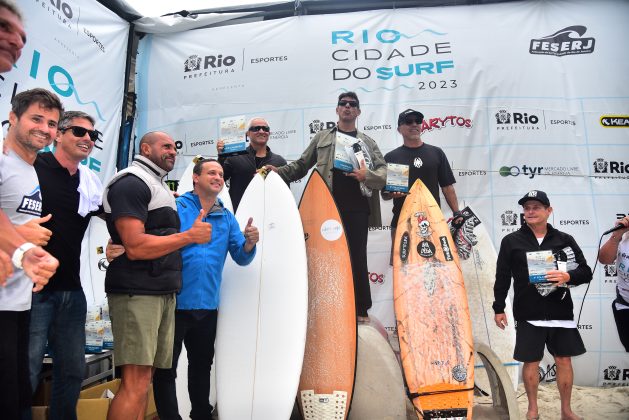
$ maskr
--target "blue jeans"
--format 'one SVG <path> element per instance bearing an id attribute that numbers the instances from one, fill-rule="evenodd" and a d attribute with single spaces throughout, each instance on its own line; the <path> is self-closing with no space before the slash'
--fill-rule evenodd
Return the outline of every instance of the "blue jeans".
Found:
<path id="1" fill-rule="evenodd" d="M 63 291 L 44 291 L 33 294 L 30 324 L 30 338 L 29 359 L 31 384 L 34 393 L 38 383 L 47 341 L 53 361 L 53 378 L 49 416 L 49 420 L 76 420 L 76 406 L 85 372 L 85 326 L 87 305 L 83 290 Z"/>

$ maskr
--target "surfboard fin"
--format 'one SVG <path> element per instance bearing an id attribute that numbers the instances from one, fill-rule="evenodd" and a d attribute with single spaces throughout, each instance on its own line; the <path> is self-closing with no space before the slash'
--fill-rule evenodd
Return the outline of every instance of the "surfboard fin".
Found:
<path id="1" fill-rule="evenodd" d="M 474 391 L 475 395 L 484 396 L 489 396 L 490 394 L 485 391 L 477 385 L 475 383 L 474 386 Z"/>

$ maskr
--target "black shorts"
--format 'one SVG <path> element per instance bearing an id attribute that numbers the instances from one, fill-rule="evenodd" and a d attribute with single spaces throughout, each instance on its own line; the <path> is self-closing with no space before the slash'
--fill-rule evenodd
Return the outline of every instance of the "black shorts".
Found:
<path id="1" fill-rule="evenodd" d="M 629 352 L 629 309 L 624 309 L 620 310 L 616 309 L 616 299 L 612 303 L 612 309 L 618 332 L 619 338 L 624 347 L 627 352 Z"/>
<path id="2" fill-rule="evenodd" d="M 585 353 L 586 349 L 577 328 L 547 327 L 537 327 L 525 321 L 519 321 L 516 325 L 516 343 L 514 351 L 514 359 L 521 362 L 537 362 L 542 360 L 545 346 L 547 347 L 550 354 L 554 356 L 567 357 L 577 356 Z"/>

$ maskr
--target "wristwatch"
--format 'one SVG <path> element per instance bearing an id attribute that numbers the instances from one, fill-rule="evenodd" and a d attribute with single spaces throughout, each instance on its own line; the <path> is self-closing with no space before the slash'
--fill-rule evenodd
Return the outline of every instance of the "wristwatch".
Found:
<path id="1" fill-rule="evenodd" d="M 22 262 L 25 252 L 37 246 L 32 243 L 28 242 L 26 242 L 19 246 L 14 252 L 12 256 L 12 262 L 15 267 L 19 269 L 23 269 Z"/>

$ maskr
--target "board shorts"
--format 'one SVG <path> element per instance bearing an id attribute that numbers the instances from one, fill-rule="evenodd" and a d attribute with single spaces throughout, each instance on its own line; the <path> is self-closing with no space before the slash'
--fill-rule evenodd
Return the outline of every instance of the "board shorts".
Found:
<path id="1" fill-rule="evenodd" d="M 516 342 L 514 352 L 514 359 L 521 362 L 538 362 L 542 360 L 544 353 L 544 348 L 547 347 L 549 352 L 552 356 L 567 357 L 577 356 L 585 353 L 586 349 L 577 328 L 547 327 L 541 327 L 535 326 L 525 321 L 518 321 L 516 325 Z"/>
<path id="2" fill-rule="evenodd" d="M 108 294 L 108 301 L 114 341 L 114 360 L 116 366 L 128 365 L 151 366 L 156 368 L 169 369 L 172 365 L 172 361 L 174 338 L 174 317 L 176 302 L 175 294 L 161 295 L 144 295 Z"/>

